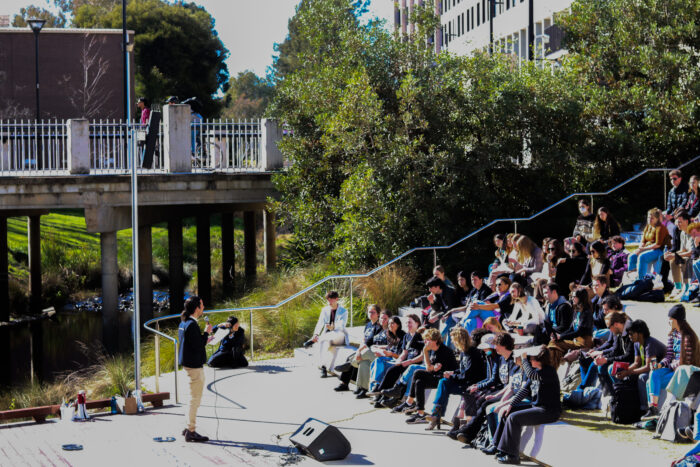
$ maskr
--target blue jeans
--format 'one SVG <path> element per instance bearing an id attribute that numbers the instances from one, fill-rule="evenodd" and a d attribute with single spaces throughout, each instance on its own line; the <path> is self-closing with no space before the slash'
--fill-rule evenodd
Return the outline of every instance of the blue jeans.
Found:
<path id="1" fill-rule="evenodd" d="M 425 365 L 413 364 L 407 367 L 400 378 L 401 382 L 406 385 L 405 397 L 409 395 L 412 379 L 414 372 L 422 369 L 426 369 Z"/>
<path id="2" fill-rule="evenodd" d="M 439 416 L 443 417 L 446 411 L 446 407 L 448 403 L 449 396 L 455 394 L 460 394 L 464 391 L 464 387 L 454 380 L 453 379 L 441 378 L 438 384 L 433 403 L 434 405 L 434 412 L 436 405 L 440 410 Z"/>
<path id="3" fill-rule="evenodd" d="M 467 330 L 471 336 L 472 331 L 477 328 L 478 323 L 476 318 L 480 318 L 482 322 L 491 317 L 496 316 L 495 312 L 490 310 L 481 310 L 471 309 L 464 317 L 459 324 Z"/>
<path id="4" fill-rule="evenodd" d="M 393 360 L 392 358 L 384 356 L 377 358 L 371 362 L 370 367 L 370 376 L 369 391 L 375 391 L 381 382 L 383 378 L 387 371 L 391 366 L 389 362 Z"/>
<path id="5" fill-rule="evenodd" d="M 634 253 L 630 254 L 628 258 L 628 271 L 633 271 L 636 269 L 638 272 L 638 278 L 643 278 L 649 271 L 653 264 L 657 273 L 660 273 L 662 256 L 663 256 L 663 252 L 661 248 L 645 251 L 640 254 Z"/>
<path id="6" fill-rule="evenodd" d="M 445 345 L 449 348 L 453 349 L 451 339 L 450 333 L 452 328 L 457 324 L 451 315 L 446 320 L 443 330 L 441 332 L 442 339 Z"/>
<path id="7" fill-rule="evenodd" d="M 674 372 L 675 371 L 669 368 L 664 367 L 653 370 L 653 371 L 647 383 L 647 392 L 649 396 L 649 400 L 651 400 L 651 396 L 659 396 L 661 390 L 665 388 L 673 377 Z"/>
<path id="8" fill-rule="evenodd" d="M 700 280 L 700 260 L 697 260 L 693 262 L 692 268 L 694 275 L 695 279 L 696 279 Z"/>

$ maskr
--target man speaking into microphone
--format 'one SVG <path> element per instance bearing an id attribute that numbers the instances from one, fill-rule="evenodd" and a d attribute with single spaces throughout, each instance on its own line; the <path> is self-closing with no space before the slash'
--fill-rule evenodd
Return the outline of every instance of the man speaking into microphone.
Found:
<path id="1" fill-rule="evenodd" d="M 178 329 L 178 338 L 180 343 L 179 354 L 179 361 L 187 373 L 189 379 L 190 397 L 188 408 L 186 413 L 187 427 L 183 432 L 186 442 L 206 442 L 210 439 L 195 432 L 197 411 L 200 404 L 205 381 L 203 366 L 206 361 L 206 345 L 212 326 L 208 322 L 204 333 L 201 332 L 197 319 L 202 316 L 204 309 L 204 304 L 199 296 L 193 295 L 186 300 L 181 315 L 181 322 Z"/>

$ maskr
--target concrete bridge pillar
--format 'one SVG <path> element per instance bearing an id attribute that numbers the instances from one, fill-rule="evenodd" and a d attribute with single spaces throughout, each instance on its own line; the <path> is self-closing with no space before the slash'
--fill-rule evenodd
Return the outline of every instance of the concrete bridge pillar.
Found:
<path id="1" fill-rule="evenodd" d="M 100 234 L 102 281 L 102 310 L 103 332 L 103 343 L 108 352 L 112 352 L 118 349 L 120 339 L 119 332 L 118 283 L 117 236 L 117 232 L 104 232 Z"/>
<path id="2" fill-rule="evenodd" d="M 261 119 L 261 166 L 264 170 L 269 171 L 279 169 L 283 167 L 283 156 L 276 143 L 282 139 L 282 129 L 275 120 Z"/>
<path id="3" fill-rule="evenodd" d="M 33 313 L 41 311 L 41 293 L 42 283 L 41 260 L 40 222 L 40 215 L 32 215 L 28 217 L 28 247 L 30 282 L 29 280 L 30 290 L 30 309 Z"/>
<path id="4" fill-rule="evenodd" d="M 67 146 L 68 152 L 68 169 L 71 174 L 89 174 L 90 170 L 89 126 L 89 121 L 86 119 L 69 119 L 67 124 L 68 126 L 68 133 Z"/>
<path id="5" fill-rule="evenodd" d="M 170 284 L 170 314 L 180 313 L 184 308 L 184 285 L 183 262 L 183 228 L 181 219 L 169 220 L 168 223 L 169 268 Z"/>
<path id="6" fill-rule="evenodd" d="M 222 270 L 223 290 L 226 295 L 232 293 L 234 289 L 235 265 L 234 232 L 234 214 L 229 212 L 225 212 L 221 214 L 221 231 L 222 253 Z"/>
<path id="7" fill-rule="evenodd" d="M 150 225 L 143 225 L 138 228 L 139 255 L 138 259 L 139 273 L 139 285 L 140 289 L 139 293 L 140 317 L 141 325 L 145 322 L 153 318 L 153 296 L 152 273 L 152 234 Z"/>
<path id="8" fill-rule="evenodd" d="M 9 290 L 9 272 L 7 232 L 7 217 L 0 217 L 0 322 L 8 322 L 10 317 Z"/>
<path id="9" fill-rule="evenodd" d="M 167 172 L 172 173 L 190 173 L 192 168 L 191 155 L 191 125 L 190 105 L 179 104 L 177 105 L 167 105 L 163 106 L 164 161 L 164 166 Z"/>
<path id="10" fill-rule="evenodd" d="M 210 247 L 210 219 L 209 214 L 199 214 L 196 219 L 197 266 L 198 294 L 203 301 L 206 307 L 211 306 L 211 270 Z"/>
<path id="11" fill-rule="evenodd" d="M 270 271 L 276 269 L 276 232 L 274 219 L 275 217 L 273 212 L 268 209 L 263 210 L 264 240 L 265 247 L 264 254 L 265 267 L 266 271 Z"/>
<path id="12" fill-rule="evenodd" d="M 244 211 L 244 269 L 246 278 L 255 276 L 257 267 L 256 264 L 256 240 L 255 217 L 255 211 Z"/>

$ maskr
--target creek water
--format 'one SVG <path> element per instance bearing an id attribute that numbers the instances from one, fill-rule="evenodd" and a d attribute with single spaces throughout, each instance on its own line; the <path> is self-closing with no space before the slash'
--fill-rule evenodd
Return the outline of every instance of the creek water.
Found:
<path id="1" fill-rule="evenodd" d="M 9 323 L 0 323 L 0 354 L 8 357 L 0 360 L 0 386 L 17 386 L 31 381 L 33 377 L 40 381 L 51 381 L 61 374 L 79 369 L 94 362 L 97 350 L 103 348 L 102 300 L 99 295 L 83 301 L 69 304 L 51 317 L 45 316 L 14 320 Z M 130 291 L 119 295 L 119 308 L 117 329 L 111 330 L 118 338 L 119 346 L 118 351 L 133 354 L 132 307 L 133 293 Z M 153 316 L 161 316 L 169 313 L 169 296 L 167 292 L 153 291 Z M 142 331 L 142 339 L 146 335 Z"/>

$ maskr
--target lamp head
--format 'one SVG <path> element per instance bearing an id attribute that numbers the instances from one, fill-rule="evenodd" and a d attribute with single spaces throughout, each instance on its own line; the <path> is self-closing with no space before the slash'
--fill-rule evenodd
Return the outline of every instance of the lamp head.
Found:
<path id="1" fill-rule="evenodd" d="M 27 23 L 31 29 L 35 34 L 37 34 L 41 31 L 43 27 L 46 22 L 46 20 L 38 18 L 32 18 L 27 20 Z"/>

